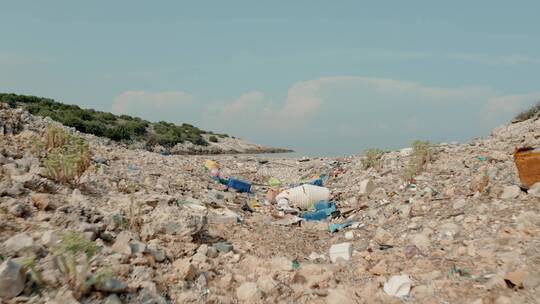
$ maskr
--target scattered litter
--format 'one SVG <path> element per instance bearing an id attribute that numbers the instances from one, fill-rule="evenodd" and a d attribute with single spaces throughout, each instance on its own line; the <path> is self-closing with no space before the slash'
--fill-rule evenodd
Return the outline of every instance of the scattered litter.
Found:
<path id="1" fill-rule="evenodd" d="M 335 223 L 329 225 L 329 231 L 332 233 L 334 233 L 348 227 L 352 226 L 355 222 L 354 221 L 350 221 L 348 222 L 339 224 L 335 224 Z"/>
<path id="2" fill-rule="evenodd" d="M 351 243 L 347 242 L 345 243 L 335 244 L 330 247 L 329 254 L 330 260 L 334 263 L 340 258 L 346 260 L 344 261 L 349 261 L 351 257 L 352 253 L 352 247 Z"/>
<path id="3" fill-rule="evenodd" d="M 279 202 L 280 199 L 286 199 L 292 204 L 301 209 L 307 210 L 311 208 L 314 203 L 321 201 L 328 201 L 330 197 L 330 191 L 328 188 L 322 187 L 307 184 L 301 186 L 295 187 L 284 191 L 279 194 L 276 198 Z"/>
<path id="4" fill-rule="evenodd" d="M 293 260 L 292 263 L 292 269 L 295 270 L 299 270 L 300 268 L 300 264 L 298 260 Z"/>
<path id="5" fill-rule="evenodd" d="M 232 188 L 238 191 L 239 192 L 243 192 L 250 193 L 251 191 L 251 184 L 248 182 L 233 178 L 229 178 L 228 183 L 228 187 Z"/>
<path id="6" fill-rule="evenodd" d="M 333 216 L 331 215 L 337 211 L 336 203 L 332 202 L 328 202 L 322 201 L 314 204 L 315 211 L 310 212 L 306 212 L 303 214 L 303 218 L 307 221 L 317 221 L 324 220 L 331 216 Z"/>
<path id="7" fill-rule="evenodd" d="M 519 177 L 522 183 L 528 187 L 530 187 L 536 183 L 540 181 L 540 146 L 535 148 L 525 148 L 519 149 L 515 152 L 514 157 L 515 164 L 518 169 Z"/>

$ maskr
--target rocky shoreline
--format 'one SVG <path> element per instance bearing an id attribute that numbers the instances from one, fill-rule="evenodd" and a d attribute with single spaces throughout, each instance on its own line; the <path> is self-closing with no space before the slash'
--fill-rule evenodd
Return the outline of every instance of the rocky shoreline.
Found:
<path id="1" fill-rule="evenodd" d="M 496 128 L 491 135 L 463 144 L 442 144 L 433 146 L 433 155 L 413 180 L 403 181 L 402 173 L 413 157 L 408 149 L 386 153 L 381 157 L 379 169 L 365 168 L 363 156 L 303 159 L 287 158 L 267 158 L 258 155 L 166 156 L 140 149 L 129 149 L 104 139 L 67 130 L 85 138 L 92 153 L 91 165 L 75 183 L 60 183 L 48 177 L 46 164 L 33 153 L 37 138 L 46 138 L 47 126 L 53 122 L 19 110 L 0 108 L 0 303 L 108 303 L 316 303 L 339 304 L 368 303 L 472 303 L 476 304 L 537 303 L 540 293 L 540 188 L 523 189 L 512 156 L 517 146 L 540 146 L 540 118 Z M 328 189 L 336 211 L 323 220 L 309 221 L 291 199 L 291 205 L 286 208 L 272 196 L 272 189 L 279 191 L 315 180 Z M 220 177 L 247 181 L 252 185 L 250 193 L 237 192 L 214 177 L 205 165 L 210 157 L 220 168 Z M 77 263 L 63 263 L 70 260 L 71 253 L 82 254 Z"/>

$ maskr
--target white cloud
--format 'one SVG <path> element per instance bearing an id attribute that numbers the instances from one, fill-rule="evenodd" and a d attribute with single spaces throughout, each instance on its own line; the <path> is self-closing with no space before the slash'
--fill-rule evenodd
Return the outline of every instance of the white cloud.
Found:
<path id="1" fill-rule="evenodd" d="M 115 112 L 136 112 L 145 118 L 152 112 L 156 118 L 178 122 L 188 121 L 203 128 L 246 138 L 265 144 L 281 146 L 301 147 L 326 146 L 336 150 L 358 152 L 367 145 L 395 148 L 405 146 L 415 139 L 428 139 L 436 141 L 466 140 L 476 136 L 487 134 L 491 128 L 508 121 L 519 111 L 540 98 L 540 92 L 509 95 L 500 94 L 492 88 L 475 86 L 461 87 L 437 87 L 409 81 L 371 77 L 335 76 L 302 81 L 292 84 L 288 90 L 287 95 L 282 101 L 275 100 L 260 91 L 249 91 L 234 100 L 226 102 L 206 102 L 203 106 L 195 102 L 195 98 L 186 92 L 126 92 L 115 98 Z"/>
<path id="2" fill-rule="evenodd" d="M 495 55 L 488 54 L 470 53 L 452 53 L 448 54 L 448 58 L 458 60 L 478 63 L 497 66 L 512 66 L 528 64 L 540 64 L 540 59 L 526 56 L 518 54 L 504 55 L 499 56 Z"/>

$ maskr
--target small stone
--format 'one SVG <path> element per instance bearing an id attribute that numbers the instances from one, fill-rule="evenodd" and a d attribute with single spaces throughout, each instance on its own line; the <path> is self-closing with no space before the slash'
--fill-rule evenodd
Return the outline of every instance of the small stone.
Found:
<path id="1" fill-rule="evenodd" d="M 265 293 L 267 295 L 271 293 L 272 291 L 277 290 L 278 282 L 275 281 L 271 276 L 265 275 L 260 277 L 257 281 L 257 285 L 261 291 Z"/>
<path id="2" fill-rule="evenodd" d="M 201 244 L 197 250 L 197 253 L 199 253 L 206 256 L 208 251 L 208 245 L 206 244 L 202 244 L 202 246 Z"/>
<path id="3" fill-rule="evenodd" d="M 387 245 L 391 245 L 392 235 L 381 227 L 378 227 L 373 238 L 375 242 L 376 242 L 380 245 L 383 244 Z"/>
<path id="4" fill-rule="evenodd" d="M 527 192 L 528 194 L 538 198 L 540 198 L 540 182 L 538 182 L 531 186 Z"/>
<path id="5" fill-rule="evenodd" d="M 52 247 L 56 245 L 60 242 L 60 239 L 58 235 L 55 231 L 51 230 L 47 231 L 45 231 L 42 235 L 41 240 L 41 244 L 44 246 L 48 247 Z"/>
<path id="6" fill-rule="evenodd" d="M 494 304 L 513 304 L 514 302 L 509 298 L 505 296 L 500 296 L 495 300 Z"/>
<path id="7" fill-rule="evenodd" d="M 242 301 L 247 301 L 245 302 L 253 303 L 262 299 L 262 293 L 257 286 L 257 284 L 252 282 L 245 282 L 237 288 L 236 293 L 237 298 Z"/>
<path id="8" fill-rule="evenodd" d="M 461 198 L 457 200 L 453 203 L 453 209 L 460 209 L 466 206 L 467 205 L 467 201 L 465 199 Z"/>
<path id="9" fill-rule="evenodd" d="M 506 289 L 507 287 L 506 283 L 502 277 L 498 275 L 495 275 L 487 281 L 484 285 L 488 290 L 502 289 Z"/>
<path id="10" fill-rule="evenodd" d="M 385 275 L 387 272 L 388 267 L 386 261 L 384 260 L 382 260 L 378 263 L 372 268 L 368 271 L 374 275 L 379 275 L 377 276 Z"/>
<path id="11" fill-rule="evenodd" d="M 408 295 L 410 291 L 412 285 L 412 281 L 408 275 L 400 275 L 398 276 L 392 276 L 384 285 L 384 290 L 388 295 L 400 298 Z"/>
<path id="12" fill-rule="evenodd" d="M 227 253 L 233 250 L 233 246 L 232 244 L 228 242 L 222 241 L 223 242 L 218 242 L 213 245 L 217 250 L 218 251 L 222 253 Z"/>
<path id="13" fill-rule="evenodd" d="M 23 269 L 21 265 L 9 259 L 0 265 L 0 299 L 10 299 L 17 296 L 23 291 L 25 284 L 25 277 Z"/>
<path id="14" fill-rule="evenodd" d="M 56 295 L 53 302 L 50 304 L 79 304 L 80 302 L 76 300 L 73 291 L 70 290 L 65 287 L 60 290 Z"/>
<path id="15" fill-rule="evenodd" d="M 352 231 L 347 231 L 345 234 L 345 238 L 348 240 L 353 240 L 354 238 L 354 232 Z"/>
<path id="16" fill-rule="evenodd" d="M 197 269 L 189 259 L 178 259 L 180 260 L 176 260 L 173 264 L 173 267 L 176 272 L 177 273 L 181 280 L 188 281 L 195 279 L 198 271 Z"/>
<path id="17" fill-rule="evenodd" d="M 349 261 L 351 257 L 352 253 L 352 247 L 351 243 L 347 242 L 348 243 L 335 244 L 331 246 L 329 252 L 330 259 L 334 264 L 339 259 L 344 259 L 345 261 Z"/>
<path id="18" fill-rule="evenodd" d="M 411 237 L 410 242 L 417 247 L 422 251 L 427 251 L 429 248 L 431 244 L 429 237 L 422 233 L 418 234 L 417 234 Z"/>
<path id="19" fill-rule="evenodd" d="M 96 284 L 96 289 L 103 292 L 118 293 L 126 292 L 128 289 L 128 284 L 116 278 L 112 277 L 107 279 Z"/>
<path id="20" fill-rule="evenodd" d="M 521 270 L 517 270 L 519 271 L 510 272 L 505 276 L 505 280 L 509 281 L 513 284 L 519 288 L 522 288 L 523 286 L 524 279 L 527 277 L 528 273 L 527 271 Z"/>
<path id="21" fill-rule="evenodd" d="M 32 253 L 35 249 L 35 245 L 34 241 L 32 237 L 25 233 L 20 233 L 13 236 L 4 242 L 5 250 L 11 253 L 16 253 L 20 255 L 26 253 Z"/>
<path id="22" fill-rule="evenodd" d="M 35 207 L 40 210 L 54 210 L 55 208 L 53 205 L 49 194 L 37 193 L 36 193 L 31 196 L 31 200 Z"/>
<path id="23" fill-rule="evenodd" d="M 207 254 L 206 252 L 207 257 L 212 258 L 217 258 L 219 255 L 219 253 L 215 247 L 208 247 Z"/>
<path id="24" fill-rule="evenodd" d="M 15 203 L 8 207 L 8 213 L 16 217 L 23 217 L 26 213 L 26 207 L 23 203 L 19 202 L 15 202 Z"/>
<path id="25" fill-rule="evenodd" d="M 207 256 L 201 253 L 197 253 L 191 257 L 192 261 L 200 264 L 203 263 L 205 263 L 207 260 Z"/>
<path id="26" fill-rule="evenodd" d="M 515 185 L 510 185 L 512 186 L 508 186 L 504 187 L 503 192 L 500 197 L 502 199 L 513 199 L 518 197 L 521 192 L 521 188 Z"/>
<path id="27" fill-rule="evenodd" d="M 119 297 L 115 294 L 110 294 L 105 300 L 104 304 L 122 304 L 122 303 Z"/>
<path id="28" fill-rule="evenodd" d="M 118 234 L 118 235 L 115 242 L 112 246 L 112 250 L 115 252 L 124 254 L 130 256 L 132 255 L 132 248 L 130 242 L 131 238 L 131 234 L 127 232 L 123 231 Z"/>
<path id="29" fill-rule="evenodd" d="M 351 291 L 350 291 L 346 289 L 341 288 L 337 289 L 330 289 L 326 298 L 326 303 L 329 304 L 353 304 L 357 303 L 354 298 Z"/>
<path id="30" fill-rule="evenodd" d="M 156 246 L 152 245 L 148 245 L 148 251 L 154 258 L 156 262 L 164 262 L 166 259 L 166 255 L 164 251 L 160 249 Z"/>
<path id="31" fill-rule="evenodd" d="M 146 244 L 143 243 L 143 242 L 132 240 L 130 243 L 131 250 L 131 254 L 141 254 L 146 252 Z"/>
<path id="32" fill-rule="evenodd" d="M 293 270 L 292 265 L 292 261 L 284 257 L 274 257 L 271 261 L 272 268 L 275 270 L 282 271 L 291 271 Z"/>

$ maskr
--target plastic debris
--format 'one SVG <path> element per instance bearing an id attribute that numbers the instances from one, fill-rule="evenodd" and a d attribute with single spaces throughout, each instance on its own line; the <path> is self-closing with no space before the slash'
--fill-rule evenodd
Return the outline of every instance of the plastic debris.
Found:
<path id="1" fill-rule="evenodd" d="M 286 190 L 280 193 L 275 200 L 286 199 L 292 204 L 301 209 L 307 210 L 311 208 L 314 203 L 321 201 L 327 201 L 330 196 L 330 191 L 328 188 L 322 187 L 307 184 Z"/>
<path id="2" fill-rule="evenodd" d="M 368 196 L 367 195 L 371 194 L 375 188 L 375 185 L 371 179 L 365 179 L 360 182 L 360 187 L 359 194 Z"/>
<path id="3" fill-rule="evenodd" d="M 229 188 L 232 188 L 240 192 L 244 192 L 248 193 L 251 192 L 251 184 L 248 182 L 233 178 L 231 178 L 228 180 L 228 184 L 227 184 Z"/>
<path id="4" fill-rule="evenodd" d="M 329 231 L 332 233 L 334 233 L 338 231 L 351 226 L 356 222 L 353 221 L 349 221 L 351 222 L 348 222 L 340 224 L 330 224 L 329 227 Z"/>
<path id="5" fill-rule="evenodd" d="M 309 212 L 307 212 L 303 214 L 303 218 L 308 221 L 314 221 L 325 220 L 335 212 L 337 211 L 336 203 L 332 202 L 321 201 L 314 204 L 315 211 Z"/>
<path id="6" fill-rule="evenodd" d="M 278 187 L 282 185 L 282 182 L 278 179 L 274 177 L 270 178 L 268 182 L 269 186 L 274 187 Z"/>
<path id="7" fill-rule="evenodd" d="M 388 295 L 400 298 L 404 297 L 408 295 L 411 289 L 412 285 L 412 281 L 409 276 L 405 274 L 406 275 L 392 276 L 384 285 L 384 290 Z"/>
<path id="8" fill-rule="evenodd" d="M 515 152 L 514 157 L 515 164 L 518 169 L 519 177 L 522 183 L 528 187 L 530 187 L 536 183 L 540 181 L 540 146 L 535 148 L 525 148 L 519 149 Z"/>
<path id="9" fill-rule="evenodd" d="M 347 261 L 350 260 L 352 253 L 352 247 L 351 243 L 347 242 L 345 243 L 335 244 L 331 246 L 330 250 L 329 251 L 330 260 L 334 263 L 340 258 L 341 258 Z"/>
<path id="10" fill-rule="evenodd" d="M 205 167 L 208 171 L 212 171 L 214 169 L 220 169 L 220 164 L 218 162 L 211 160 L 205 160 Z"/>
<path id="11" fill-rule="evenodd" d="M 295 270 L 299 270 L 300 268 L 300 264 L 298 260 L 293 260 L 292 263 L 292 269 Z"/>

